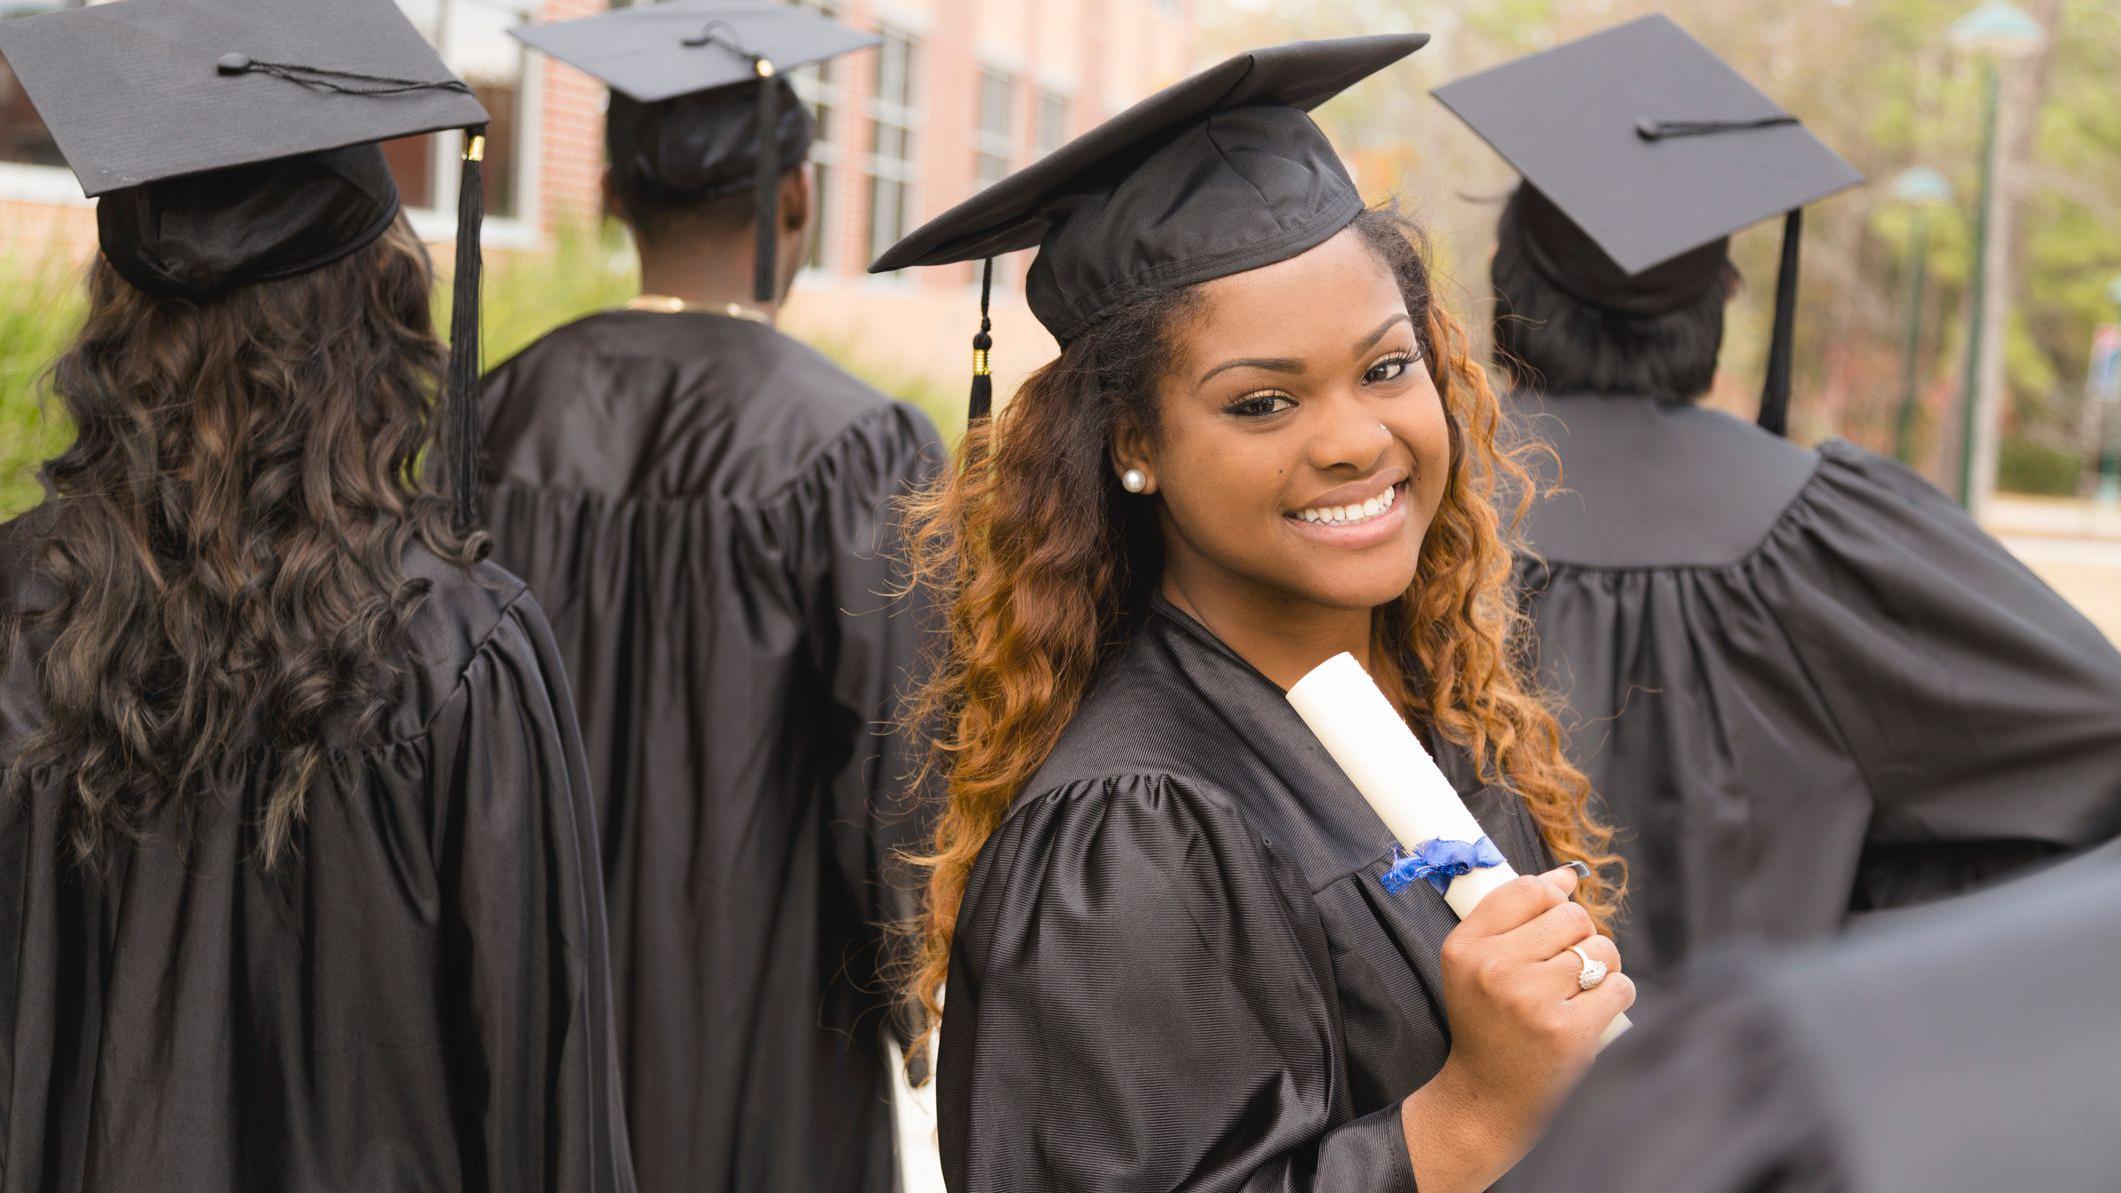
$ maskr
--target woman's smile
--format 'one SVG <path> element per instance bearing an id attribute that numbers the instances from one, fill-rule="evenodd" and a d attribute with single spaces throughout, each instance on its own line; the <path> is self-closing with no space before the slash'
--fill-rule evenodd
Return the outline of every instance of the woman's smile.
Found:
<path id="1" fill-rule="evenodd" d="M 1298 534 L 1311 541 L 1342 549 L 1366 549 L 1392 540 L 1402 532 L 1409 516 L 1405 501 L 1406 471 L 1396 468 L 1366 481 L 1336 489 L 1302 508 L 1284 513 L 1283 520 Z"/>

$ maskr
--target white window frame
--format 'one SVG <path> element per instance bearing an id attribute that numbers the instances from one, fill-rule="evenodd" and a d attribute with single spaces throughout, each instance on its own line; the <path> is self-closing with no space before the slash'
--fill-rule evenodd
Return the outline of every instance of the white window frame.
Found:
<path id="1" fill-rule="evenodd" d="M 1014 170 L 1016 158 L 1016 106 L 1022 78 L 1014 72 L 991 65 L 982 65 L 977 72 L 978 87 L 974 113 L 973 144 L 976 186 L 986 187 Z M 998 132 L 989 127 L 987 102 L 990 82 L 1001 82 L 1006 93 L 1003 126 Z M 993 178 L 983 177 L 983 169 L 992 161 L 1000 161 L 1000 172 Z"/>
<path id="2" fill-rule="evenodd" d="M 843 80 L 831 77 L 831 61 L 791 72 L 789 76 L 792 89 L 811 109 L 813 117 L 821 104 L 832 112 L 832 140 L 814 139 L 808 157 L 814 169 L 828 170 L 834 190 L 843 190 L 848 184 L 848 156 L 841 144 L 846 139 L 851 115 Z M 839 263 L 833 210 L 825 204 L 814 204 L 810 235 L 817 237 L 818 259 L 814 265 L 806 256 L 799 274 L 805 280 L 832 275 Z M 792 0 L 793 6 L 836 20 L 841 16 L 839 0 Z M 819 196 L 831 203 L 833 195 L 829 193 Z"/>
<path id="3" fill-rule="evenodd" d="M 70 169 L 60 166 L 35 165 L 19 162 L 0 162 L 0 200 L 63 206 L 89 207 L 94 202 L 85 196 L 77 179 Z"/>
<path id="4" fill-rule="evenodd" d="M 1018 107 L 1027 81 L 1022 73 L 988 58 L 977 69 L 972 140 L 974 157 L 974 186 L 983 189 L 1013 172 L 1017 166 L 1018 129 L 1022 112 Z M 1002 132 L 993 132 L 987 125 L 987 87 L 990 80 L 1000 80 L 1006 83 L 1008 95 Z M 1000 295 L 1013 294 L 1020 280 L 1019 254 L 1006 254 L 996 260 L 994 271 L 994 290 Z M 970 286 L 974 294 L 979 290 L 982 265 L 975 261 Z M 995 159 L 1001 163 L 1001 172 L 991 179 L 984 176 L 983 169 Z"/>
<path id="5" fill-rule="evenodd" d="M 887 39 L 874 59 L 875 74 L 869 98 L 870 147 L 863 157 L 867 224 L 864 245 L 873 255 L 889 245 L 879 243 L 878 214 L 872 196 L 876 187 L 867 184 L 885 180 L 900 186 L 900 232 L 916 227 L 920 205 L 920 154 L 925 144 L 923 90 L 919 56 L 928 50 L 920 33 L 907 25 L 880 22 L 876 32 Z M 907 72 L 903 92 L 907 98 L 904 104 L 880 99 L 888 61 L 888 40 L 893 38 L 906 42 L 907 52 L 899 67 Z M 886 159 L 877 151 L 878 129 L 887 124 L 904 132 L 903 148 L 907 157 Z M 912 285 L 908 270 L 889 275 L 871 275 L 872 286 L 894 290 Z"/>
<path id="6" fill-rule="evenodd" d="M 1032 139 L 1031 150 L 1034 155 L 1042 158 L 1070 140 L 1070 120 L 1075 99 L 1071 91 L 1033 80 L 1032 92 L 1031 133 Z M 1058 104 L 1061 118 L 1057 134 L 1050 145 L 1042 143 L 1043 119 L 1050 100 Z"/>
<path id="7" fill-rule="evenodd" d="M 519 211 L 515 217 L 488 219 L 483 224 L 482 243 L 503 247 L 532 247 L 538 243 L 542 217 L 543 198 L 541 189 L 543 56 L 526 54 L 519 126 L 523 143 L 517 148 Z M 417 234 L 432 241 L 453 239 L 463 133 L 454 130 L 434 136 L 435 203 L 433 207 L 406 207 L 406 214 Z M 0 200 L 78 207 L 92 206 L 71 170 L 63 167 L 0 161 Z M 439 4 L 464 3 L 470 0 L 436 0 Z M 534 15 L 526 2 L 525 16 Z"/>
<path id="8" fill-rule="evenodd" d="M 519 210 L 511 217 L 484 217 L 481 230 L 482 246 L 504 248 L 533 248 L 540 245 L 543 209 L 542 185 L 544 56 L 519 48 L 524 67 L 518 109 L 515 185 Z M 434 189 L 432 206 L 405 205 L 405 213 L 416 234 L 429 241 L 454 240 L 464 134 L 460 130 L 447 130 L 433 134 L 431 167 Z M 509 4 L 493 4 L 486 0 L 489 7 L 516 7 L 527 20 L 534 19 L 540 6 L 532 0 L 514 0 Z M 483 2 L 479 0 L 434 0 L 438 7 Z"/>
<path id="9" fill-rule="evenodd" d="M 37 165 L 21 162 L 0 162 L 0 200 L 77 207 L 91 206 L 94 201 L 85 196 L 77 179 L 71 170 L 62 165 Z M 111 0 L 89 0 L 89 5 L 107 3 Z"/>

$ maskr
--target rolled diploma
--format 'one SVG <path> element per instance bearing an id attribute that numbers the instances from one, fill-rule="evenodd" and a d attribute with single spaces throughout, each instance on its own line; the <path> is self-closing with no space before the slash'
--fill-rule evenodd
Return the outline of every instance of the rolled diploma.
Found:
<path id="1" fill-rule="evenodd" d="M 1485 833 L 1403 719 L 1352 655 L 1341 653 L 1318 666 L 1289 690 L 1285 697 L 1406 851 L 1432 839 L 1475 842 Z M 1493 867 L 1473 869 L 1452 881 L 1444 897 L 1462 921 L 1490 892 L 1518 876 L 1506 861 Z M 1601 1046 L 1631 1026 L 1624 1014 L 1617 1017 L 1601 1038 Z"/>

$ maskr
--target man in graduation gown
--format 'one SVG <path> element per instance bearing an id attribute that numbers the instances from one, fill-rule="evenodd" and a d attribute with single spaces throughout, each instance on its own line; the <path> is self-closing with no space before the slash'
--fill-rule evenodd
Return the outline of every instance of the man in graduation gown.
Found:
<path id="1" fill-rule="evenodd" d="M 875 40 L 799 10 L 763 7 L 718 14 L 674 4 L 522 30 L 523 39 L 610 82 L 608 198 L 639 246 L 645 295 L 628 309 L 593 315 L 555 331 L 491 373 L 486 382 L 488 509 L 497 560 L 525 577 L 548 609 L 577 695 L 600 813 L 624 1079 L 640 1184 L 648 1191 L 890 1190 L 894 1185 L 883 924 L 903 916 L 892 861 L 925 836 L 901 785 L 911 762 L 885 728 L 920 648 L 921 611 L 894 597 L 894 501 L 924 481 L 940 458 L 938 434 L 923 414 L 880 395 L 772 323 L 795 270 L 813 195 L 803 167 L 813 123 L 781 73 Z"/>
<path id="2" fill-rule="evenodd" d="M 2103 1193 L 2121 1186 L 2121 1133 L 2111 1129 L 2121 1097 L 2121 1030 L 2113 1023 L 2113 993 L 2121 978 L 2121 854 L 2109 847 L 2024 881 L 1908 913 L 1886 926 L 1796 951 L 1714 959 L 1694 967 L 1644 1023 L 1607 1051 L 1515 1174 L 1524 1188 L 1593 1193 L 1681 1190 L 1697 1193 L 1974 1193 L 2013 1188 L 2051 1193 Z"/>
<path id="3" fill-rule="evenodd" d="M 1734 275 L 1725 250 L 1731 231 L 1851 184 L 1855 171 L 1665 17 L 1651 17 L 1448 85 L 1437 95 L 1526 176 L 1503 213 L 1494 269 L 1497 351 L 1520 386 L 1512 404 L 1559 462 L 1539 479 L 1560 485 L 1530 511 L 1519 573 L 1545 682 L 1573 716 L 1574 760 L 1591 774 L 1630 867 L 1630 913 L 1619 938 L 1632 974 L 1653 975 L 1705 942 L 1738 935 L 1796 939 L 1832 931 L 1854 912 L 1910 904 L 2121 833 L 2121 653 L 1952 504 L 1910 471 L 1838 440 L 1807 451 L 1765 430 L 1692 404 L 1709 389 Z M 1783 294 L 1764 420 L 1777 423 L 1786 391 L 1796 218 L 1786 229 Z"/>

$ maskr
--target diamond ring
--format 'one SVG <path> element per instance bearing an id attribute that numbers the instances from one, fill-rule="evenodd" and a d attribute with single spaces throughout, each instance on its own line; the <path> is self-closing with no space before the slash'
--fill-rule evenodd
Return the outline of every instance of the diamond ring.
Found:
<path id="1" fill-rule="evenodd" d="M 1567 948 L 1576 954 L 1582 963 L 1577 976 L 1577 983 L 1581 991 L 1591 991 L 1602 983 L 1609 973 L 1609 967 L 1602 961 L 1591 957 L 1579 946 L 1572 945 Z"/>

